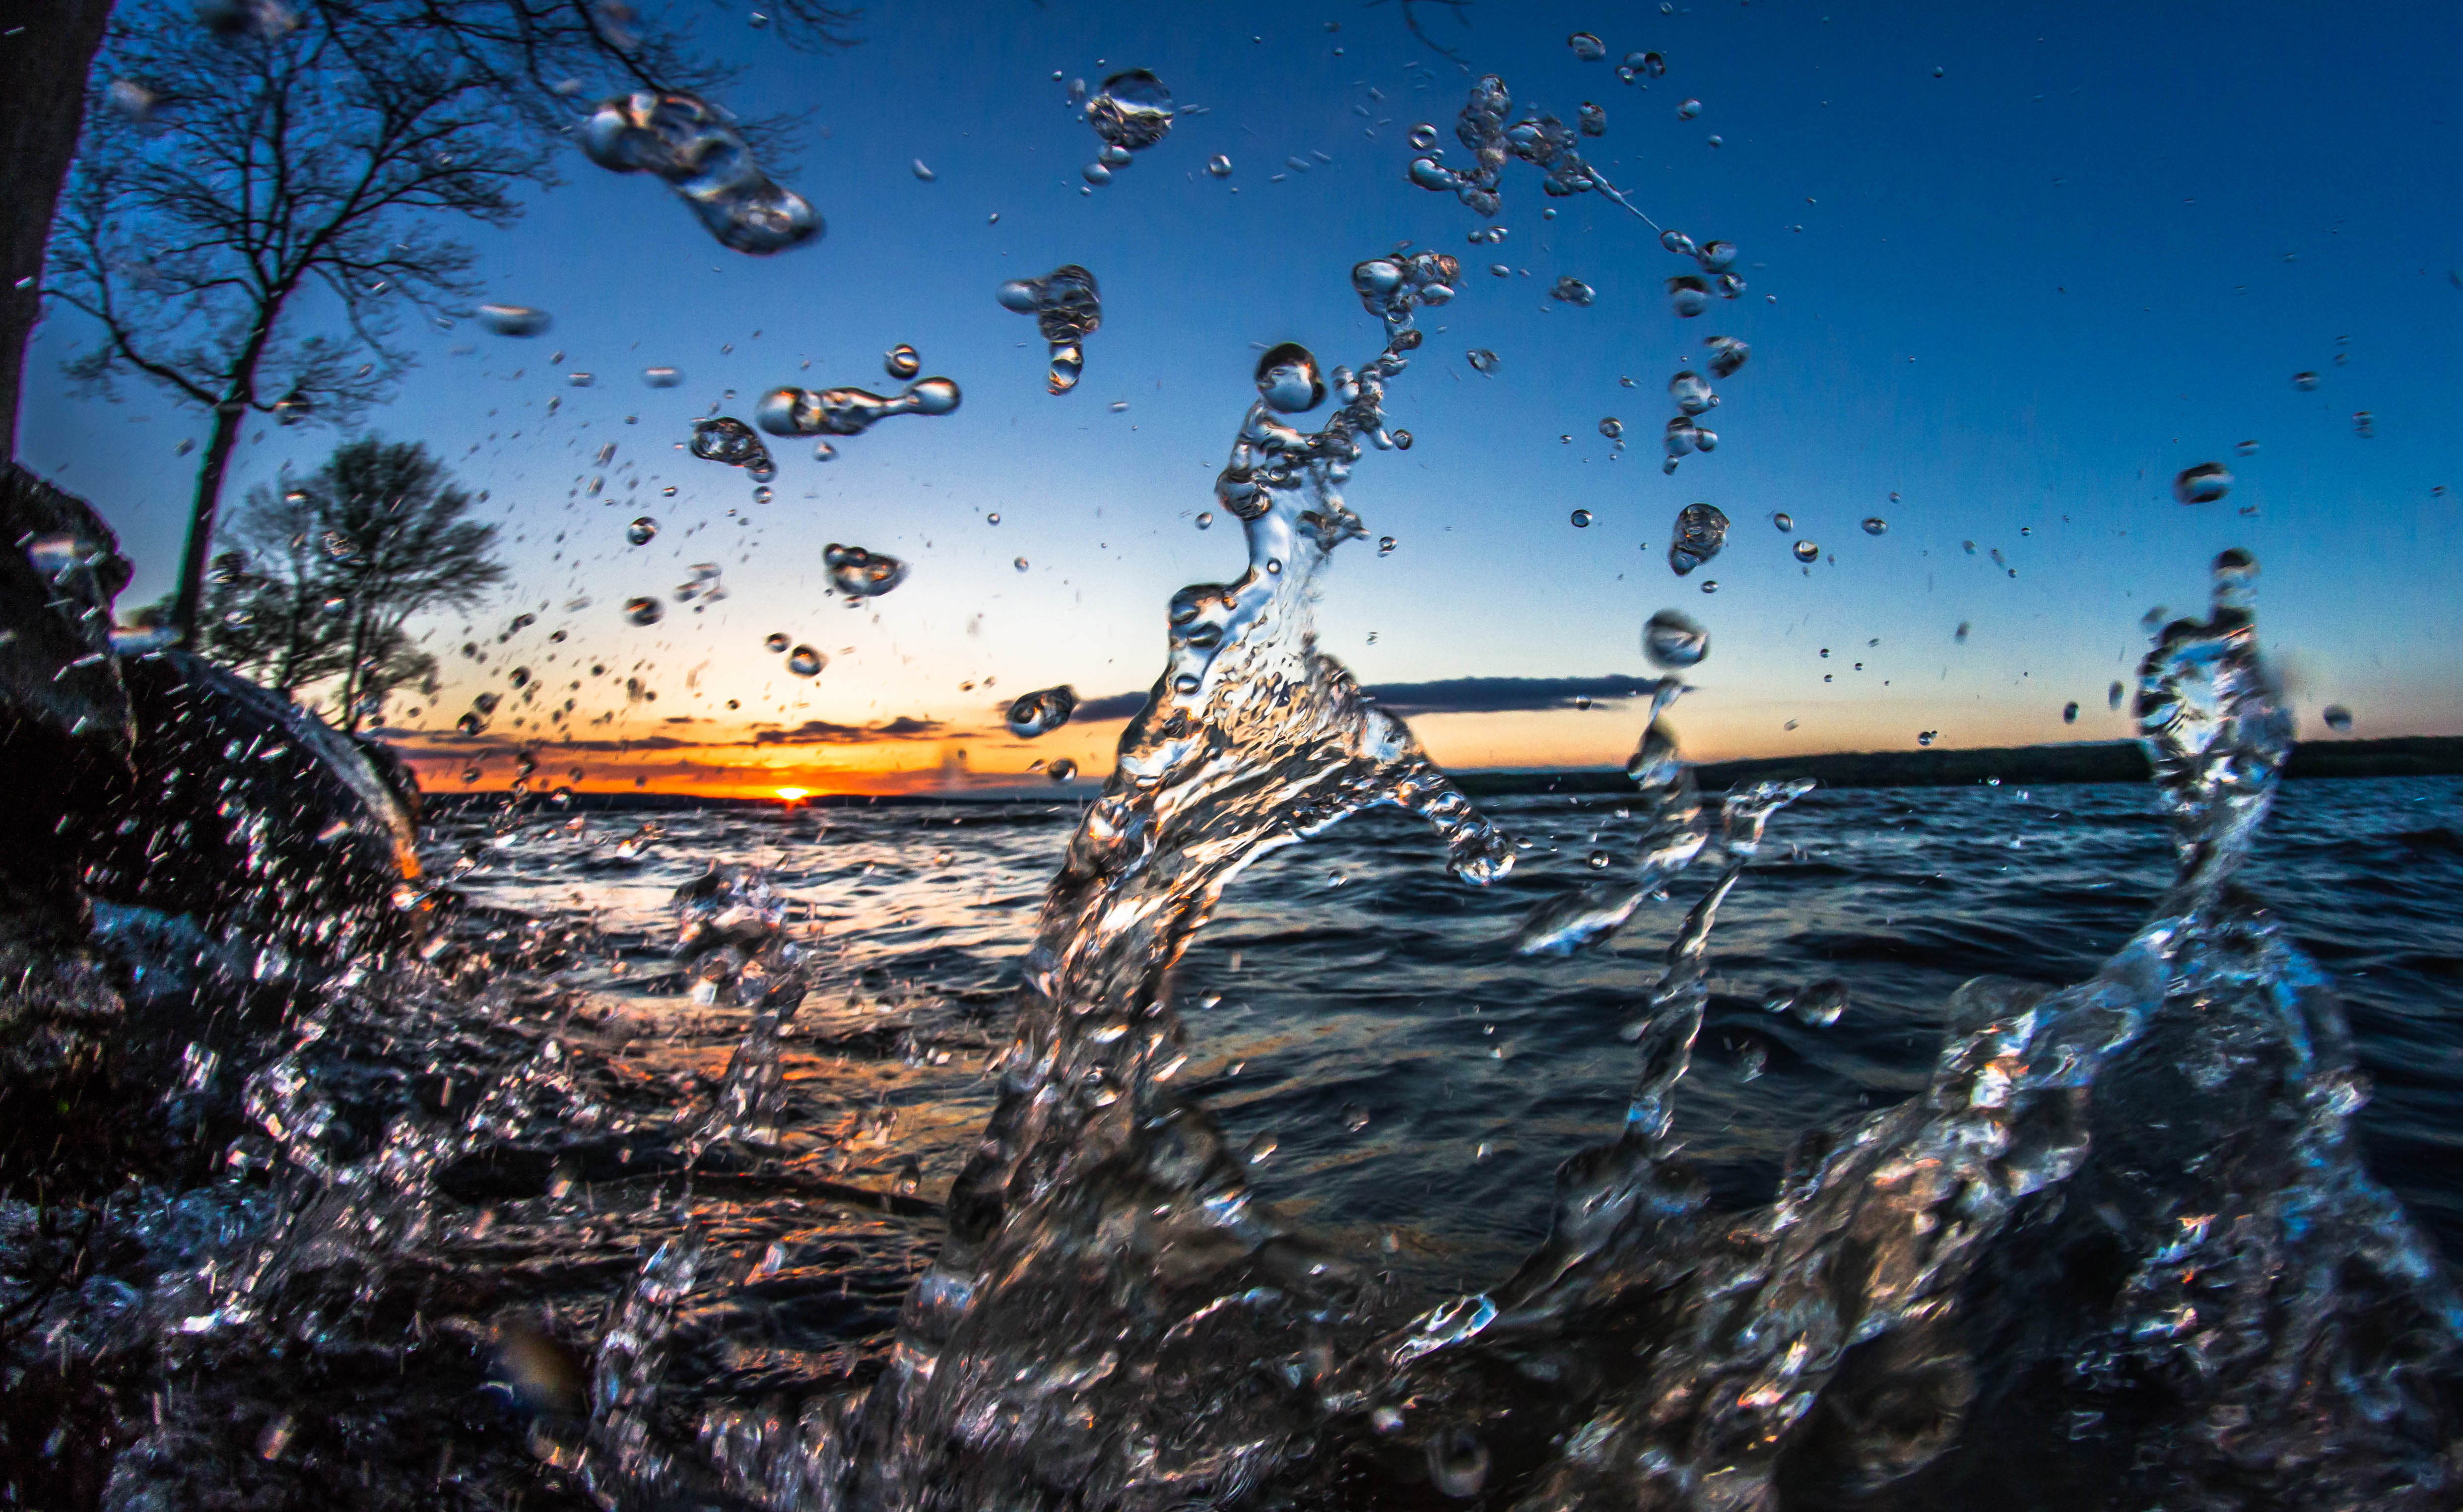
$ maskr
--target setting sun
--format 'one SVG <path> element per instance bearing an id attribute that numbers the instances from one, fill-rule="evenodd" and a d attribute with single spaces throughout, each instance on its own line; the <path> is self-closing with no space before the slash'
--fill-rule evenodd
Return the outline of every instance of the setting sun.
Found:
<path id="1" fill-rule="evenodd" d="M 776 796 L 791 805 L 808 795 L 811 789 L 794 787 L 782 787 L 774 789 Z"/>

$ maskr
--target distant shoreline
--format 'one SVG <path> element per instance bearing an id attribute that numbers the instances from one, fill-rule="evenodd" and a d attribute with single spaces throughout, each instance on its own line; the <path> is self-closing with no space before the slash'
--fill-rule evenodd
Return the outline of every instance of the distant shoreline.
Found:
<path id="1" fill-rule="evenodd" d="M 1810 777 L 1828 788 L 1867 788 L 1968 786 L 1991 781 L 2038 786 L 2148 783 L 2151 773 L 2147 758 L 2136 742 L 2119 741 L 2015 747 L 1835 753 L 1705 763 L 1694 768 L 1702 789 L 1714 792 L 1750 781 Z M 2297 746 L 2286 771 L 2288 780 L 2463 775 L 2463 737 L 2397 737 L 2384 739 L 2304 743 Z M 1617 769 L 1464 770 L 1450 775 L 1465 792 L 1475 797 L 1531 794 L 1630 794 L 1632 786 Z M 787 808 L 779 798 L 647 791 L 577 792 L 564 807 L 571 811 L 670 811 Z M 1070 802 L 1084 797 L 1091 784 L 1044 790 L 808 795 L 794 807 L 826 809 L 1034 802 L 1040 796 Z M 425 804 L 435 812 L 503 801 L 500 790 L 425 793 Z"/>

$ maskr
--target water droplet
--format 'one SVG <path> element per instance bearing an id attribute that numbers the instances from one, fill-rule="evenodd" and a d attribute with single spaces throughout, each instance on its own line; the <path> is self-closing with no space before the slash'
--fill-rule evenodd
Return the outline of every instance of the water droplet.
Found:
<path id="1" fill-rule="evenodd" d="M 1679 372 L 1671 378 L 1668 386 L 1669 396 L 1683 413 L 1689 416 L 1699 415 L 1717 405 L 1719 400 L 1707 380 L 1698 374 L 1689 370 Z"/>
<path id="2" fill-rule="evenodd" d="M 1551 290 L 1551 297 L 1559 301 L 1586 307 L 1594 302 L 1597 293 L 1592 286 L 1569 274 L 1557 279 Z"/>
<path id="3" fill-rule="evenodd" d="M 1665 282 L 1670 308 L 1680 318 L 1690 318 L 1700 315 L 1707 307 L 1710 296 L 1709 285 L 1699 276 L 1688 274 L 1671 276 Z"/>
<path id="4" fill-rule="evenodd" d="M 1578 529 L 1587 529 L 1592 525 L 1594 518 L 1591 510 L 1577 508 L 1569 516 L 1571 525 Z"/>
<path id="5" fill-rule="evenodd" d="M 1439 132 L 1433 124 L 1422 123 L 1412 127 L 1408 134 L 1409 144 L 1416 150 L 1424 152 L 1435 148 L 1439 140 Z"/>
<path id="6" fill-rule="evenodd" d="M 1707 272 L 1717 273 L 1725 272 L 1731 268 L 1739 252 L 1734 244 L 1724 240 L 1714 240 L 1701 245 L 1695 254 L 1698 265 Z"/>
<path id="7" fill-rule="evenodd" d="M 1210 156 L 1207 162 L 1207 170 L 1210 175 L 1218 178 L 1228 177 L 1232 171 L 1232 160 L 1227 155 L 1218 153 Z"/>
<path id="8" fill-rule="evenodd" d="M 753 501 L 757 504 L 765 505 L 771 503 L 774 496 L 774 491 L 767 484 L 754 487 L 752 495 Z"/>
<path id="9" fill-rule="evenodd" d="M 914 378 L 921 370 L 920 355 L 912 345 L 901 343 L 884 354 L 883 366 L 889 376 L 903 380 Z"/>
<path id="10" fill-rule="evenodd" d="M 1467 361 L 1474 370 L 1484 375 L 1493 375 L 1499 365 L 1500 360 L 1495 353 L 1487 349 L 1471 349 L 1467 354 Z"/>
<path id="11" fill-rule="evenodd" d="M 2372 411 L 2357 411 L 2352 417 L 2356 435 L 2363 439 L 2374 439 L 2374 422 Z"/>
<path id="12" fill-rule="evenodd" d="M 1593 850 L 1588 856 L 1585 863 L 1594 871 L 1605 871 L 1612 863 L 1612 857 L 1604 850 Z"/>
<path id="13" fill-rule="evenodd" d="M 2173 495 L 2183 505 L 2198 505 L 2215 502 L 2227 496 L 2235 479 L 2222 464 L 2210 462 L 2183 469 L 2173 481 Z"/>
<path id="14" fill-rule="evenodd" d="M 1917 744 L 1921 746 L 1929 746 L 1937 737 L 1937 731 L 1923 731 L 1917 735 Z"/>
<path id="15" fill-rule="evenodd" d="M 1663 247 L 1669 251 L 1681 256 L 1694 256 L 1697 249 L 1691 238 L 1680 230 L 1668 229 L 1662 231 L 1659 239 Z"/>
<path id="16" fill-rule="evenodd" d="M 1583 61 L 1598 61 L 1604 57 L 1606 50 L 1605 44 L 1595 34 L 1585 32 L 1577 32 L 1568 37 L 1567 44 L 1578 58 Z"/>
<path id="17" fill-rule="evenodd" d="M 1388 536 L 1380 537 L 1378 550 L 1380 557 L 1389 555 L 1396 550 L 1399 543 L 1395 537 Z"/>
<path id="18" fill-rule="evenodd" d="M 893 556 L 867 551 L 863 548 L 829 543 L 823 551 L 825 567 L 833 588 L 852 598 L 875 596 L 888 593 L 904 580 L 908 565 Z"/>
<path id="19" fill-rule="evenodd" d="M 664 607 L 661 601 L 655 597 L 643 595 L 627 598 L 623 607 L 625 617 L 636 626 L 645 626 L 658 623 L 664 615 Z"/>
<path id="20" fill-rule="evenodd" d="M 655 537 L 659 529 L 658 522 L 650 516 L 641 516 L 631 522 L 626 530 L 626 536 L 631 545 L 639 546 L 646 544 Z"/>
<path id="21" fill-rule="evenodd" d="M 1022 573 L 1030 570 L 1029 560 L 1022 555 L 1014 559 L 1013 566 L 1015 571 Z"/>
<path id="22" fill-rule="evenodd" d="M 1279 1148 L 1279 1141 L 1274 1134 L 1268 1132 L 1258 1134 L 1246 1143 L 1243 1154 L 1247 1162 L 1253 1165 L 1264 1164 L 1275 1155 Z"/>
<path id="23" fill-rule="evenodd" d="M 1309 349 L 1295 342 L 1284 342 L 1274 347 L 1261 356 L 1254 372 L 1254 381 L 1265 405 L 1281 414 L 1299 414 L 1315 408 L 1324 400 L 1326 389 L 1316 358 Z"/>
<path id="24" fill-rule="evenodd" d="M 788 651 L 791 644 L 791 637 L 783 632 L 774 632 L 764 638 L 764 648 L 772 654 L 782 654 Z"/>
<path id="25" fill-rule="evenodd" d="M 1815 983 L 1791 995 L 1784 995 L 1765 1001 L 1764 1009 L 1770 1012 L 1786 1012 L 1807 1026 L 1825 1027 L 1836 1024 L 1848 1006 L 1849 991 L 1842 981 L 1834 978 Z"/>
<path id="26" fill-rule="evenodd" d="M 1489 1450 L 1469 1428 L 1454 1426 L 1444 1428 L 1428 1441 L 1427 1454 L 1430 1482 L 1442 1495 L 1459 1500 L 1478 1497 L 1485 1485 L 1491 1463 Z"/>
<path id="27" fill-rule="evenodd" d="M 1765 1072 L 1769 1052 L 1767 1045 L 1758 1039 L 1748 1041 L 1736 1053 L 1736 1072 L 1740 1082 L 1751 1082 L 1759 1078 Z"/>
<path id="28" fill-rule="evenodd" d="M 2303 371 L 2294 375 L 2292 381 L 2296 389 L 2306 392 L 2316 389 L 2321 381 L 2320 375 L 2313 371 Z"/>
<path id="29" fill-rule="evenodd" d="M 1642 648 L 1652 664 L 1667 669 L 1688 667 L 1697 664 L 1707 656 L 1710 640 L 1708 630 L 1677 610 L 1666 609 L 1655 614 L 1645 623 Z"/>
<path id="30" fill-rule="evenodd" d="M 1129 165 L 1132 161 L 1132 156 L 1126 148 L 1114 144 L 1108 144 L 1098 154 L 1098 161 L 1107 166 L 1116 169 Z"/>
<path id="31" fill-rule="evenodd" d="M 1077 776 L 1078 767 L 1074 760 L 1063 757 L 1050 763 L 1046 769 L 1046 774 L 1049 781 L 1055 784 L 1061 784 L 1071 781 Z"/>
<path id="32" fill-rule="evenodd" d="M 1971 632 L 1971 623 L 1966 621 L 1961 621 L 1956 626 L 1953 633 L 1953 639 L 1955 643 L 1964 644 L 1969 638 Z"/>
<path id="33" fill-rule="evenodd" d="M 1174 122 L 1171 93 L 1155 75 L 1142 68 L 1116 74 L 1104 80 L 1101 89 L 1085 105 L 1085 118 L 1103 141 L 1134 152 L 1163 141 Z"/>
<path id="34" fill-rule="evenodd" d="M 477 309 L 477 317 L 482 326 L 493 334 L 518 337 L 528 337 L 542 335 L 552 327 L 553 317 L 549 312 L 532 307 L 501 304 L 482 304 Z"/>
<path id="35" fill-rule="evenodd" d="M 1081 176 L 1089 185 L 1098 186 L 1107 185 L 1112 182 L 1113 172 L 1110 167 L 1100 162 L 1086 163 L 1081 169 Z"/>
<path id="36" fill-rule="evenodd" d="M 2340 704 L 2329 704 L 2321 712 L 2321 718 L 2328 727 L 2338 732 L 2346 732 L 2351 728 L 2353 718 L 2349 709 Z"/>
<path id="37" fill-rule="evenodd" d="M 1606 119 L 1603 108 L 1593 102 L 1583 100 L 1578 108 L 1578 128 L 1582 135 L 1595 138 L 1603 136 L 1606 129 Z"/>
<path id="38" fill-rule="evenodd" d="M 2110 708 L 2117 710 L 2122 706 L 2125 694 L 2125 684 L 2117 680 L 2109 684 L 2107 691 L 2107 702 Z"/>
<path id="39" fill-rule="evenodd" d="M 956 382 L 936 376 L 918 380 L 897 397 L 884 397 L 861 388 L 846 387 L 817 391 L 792 387 L 775 388 L 762 398 L 755 418 L 763 430 L 781 436 L 829 435 L 841 437 L 861 434 L 883 419 L 905 414 L 939 416 L 954 412 L 963 399 Z"/>
<path id="40" fill-rule="evenodd" d="M 1680 119 L 1690 119 L 1698 117 L 1702 109 L 1702 102 L 1697 98 L 1689 97 L 1680 102 L 1676 112 Z"/>
<path id="41" fill-rule="evenodd" d="M 1821 551 L 1816 543 L 1808 539 L 1798 539 L 1792 547 L 1793 555 L 1800 562 L 1809 564 L 1819 559 Z"/>
<path id="42" fill-rule="evenodd" d="M 1210 529 L 1214 520 L 1213 514 L 1210 511 L 1200 511 L 1195 518 L 1195 525 L 1198 529 L 1203 530 Z"/>
<path id="43" fill-rule="evenodd" d="M 1079 702 L 1073 687 L 1065 684 L 1024 694 L 1013 702 L 1006 712 L 1005 723 L 1012 733 L 1021 738 L 1035 738 L 1068 723 Z"/>
<path id="44" fill-rule="evenodd" d="M 1794 523 L 1792 516 L 1782 511 L 1773 513 L 1770 518 L 1775 528 L 1781 533 L 1793 532 Z"/>
<path id="45" fill-rule="evenodd" d="M 1885 534 L 1888 528 L 1885 520 L 1879 516 L 1867 516 L 1862 522 L 1862 528 L 1868 535 L 1879 536 Z"/>
<path id="46" fill-rule="evenodd" d="M 1040 278 L 1016 280 L 1001 285 L 995 294 L 1004 307 L 1018 313 L 1035 314 L 1039 331 L 1050 346 L 1049 391 L 1057 396 L 1074 388 L 1083 369 L 1082 340 L 1100 327 L 1102 313 L 1099 289 L 1094 275 L 1080 265 L 1063 265 Z"/>
<path id="47" fill-rule="evenodd" d="M 1624 423 L 1617 418 L 1612 416 L 1603 418 L 1599 421 L 1598 428 L 1600 434 L 1612 441 L 1621 441 L 1624 433 Z"/>
<path id="48" fill-rule="evenodd" d="M 826 656 L 809 644 L 796 644 L 786 659 L 787 670 L 798 677 L 809 678 L 817 676 L 828 664 Z"/>
<path id="49" fill-rule="evenodd" d="M 1359 1134 L 1371 1123 L 1371 1116 L 1365 1108 L 1355 1102 L 1343 1104 L 1339 1115 L 1341 1126 L 1348 1133 Z"/>
<path id="50" fill-rule="evenodd" d="M 722 245 L 753 255 L 769 255 L 796 246 L 821 233 L 821 219 L 801 196 L 777 184 L 762 172 L 751 148 L 721 109 L 687 93 L 639 91 L 606 99 L 583 124 L 578 136 L 585 154 L 601 166 L 617 172 L 650 172 L 666 181 Z"/>
<path id="51" fill-rule="evenodd" d="M 2080 704 L 2075 700 L 2065 704 L 2062 711 L 2062 722 L 2066 724 L 2074 724 L 2077 721 L 2080 710 Z"/>

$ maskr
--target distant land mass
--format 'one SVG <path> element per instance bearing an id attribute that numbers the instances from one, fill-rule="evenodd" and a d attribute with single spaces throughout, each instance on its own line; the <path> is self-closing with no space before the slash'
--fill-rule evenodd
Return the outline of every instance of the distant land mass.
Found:
<path id="1" fill-rule="evenodd" d="M 2032 785 L 2149 783 L 2152 768 L 2137 742 L 2118 741 L 2006 747 L 1848 752 L 1739 760 L 1696 766 L 1696 779 L 1703 790 L 1717 791 L 1754 781 L 1809 777 L 1829 788 L 1965 786 L 1993 780 Z M 2463 775 L 2463 737 L 2399 737 L 2299 744 L 2285 770 L 2287 779 Z M 1542 792 L 1595 793 L 1631 791 L 1631 784 L 1622 771 L 1478 771 L 1454 774 L 1457 784 L 1473 796 Z"/>
<path id="2" fill-rule="evenodd" d="M 1695 767 L 1698 784 L 1711 793 L 1755 781 L 1807 777 L 1833 788 L 1965 786 L 1992 781 L 2037 786 L 2071 784 L 2146 784 L 2152 779 L 2148 761 L 2137 743 L 2122 741 L 1985 748 L 1831 753 L 1709 763 Z M 2399 737 L 2300 744 L 2285 772 L 2289 779 L 2443 776 L 2463 774 L 2463 737 Z M 1631 781 L 1618 769 L 1461 770 L 1452 779 L 1473 797 L 1546 793 L 1631 795 Z M 796 802 L 813 808 L 903 807 L 1079 798 L 1089 784 L 1058 788 L 881 794 L 812 794 Z M 576 792 L 564 807 L 580 811 L 778 809 L 779 798 L 637 791 Z M 431 810 L 503 802 L 503 791 L 426 794 Z"/>

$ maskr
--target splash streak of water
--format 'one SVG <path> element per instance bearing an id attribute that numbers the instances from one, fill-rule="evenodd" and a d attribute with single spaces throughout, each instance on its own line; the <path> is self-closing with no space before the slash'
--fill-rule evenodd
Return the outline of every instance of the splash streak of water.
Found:
<path id="1" fill-rule="evenodd" d="M 1359 1283 L 1257 1202 L 1209 1118 L 1169 1092 L 1182 1031 L 1169 1007 L 1171 968 L 1241 869 L 1372 804 L 1418 811 L 1446 841 L 1456 875 L 1483 883 L 1508 869 L 1509 844 L 1423 754 L 1404 724 L 1364 700 L 1347 673 L 1316 648 L 1308 612 L 1314 576 L 1332 550 L 1362 529 L 1338 491 L 1363 447 L 1408 444 L 1384 426 L 1383 391 L 1420 341 L 1411 312 L 1451 297 L 1452 258 L 1399 254 L 1359 264 L 1354 286 L 1388 329 L 1386 349 L 1362 371 L 1330 374 L 1339 407 L 1322 430 L 1304 434 L 1280 417 L 1315 406 L 1325 387 L 1304 349 L 1271 351 L 1216 497 L 1246 528 L 1250 567 L 1234 583 L 1192 585 L 1172 599 L 1167 667 L 1122 740 L 1115 771 L 1079 828 L 1039 920 L 1016 1039 L 1002 1060 L 1000 1104 L 950 1198 L 948 1240 L 908 1304 L 896 1357 L 871 1402 L 860 1500 L 900 1505 L 1170 1504 L 1253 1485 L 1311 1436 L 1311 1380 L 1331 1364 L 1329 1334 L 1352 1310 Z M 1257 1361 L 1293 1361 L 1278 1378 L 1259 1379 Z"/>

